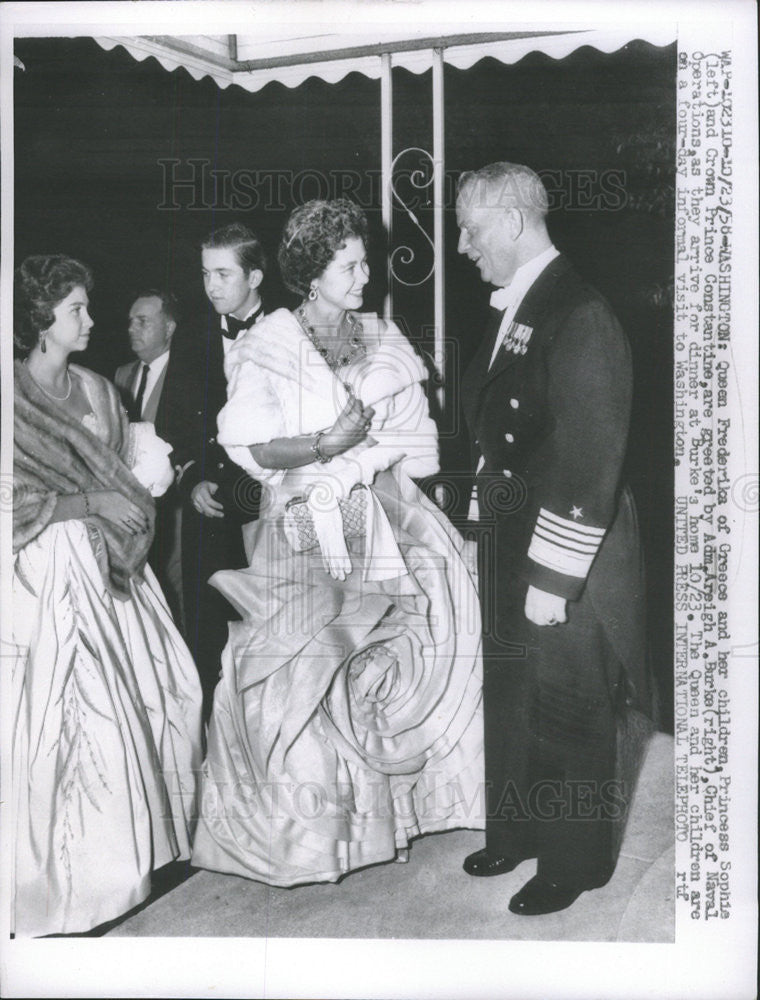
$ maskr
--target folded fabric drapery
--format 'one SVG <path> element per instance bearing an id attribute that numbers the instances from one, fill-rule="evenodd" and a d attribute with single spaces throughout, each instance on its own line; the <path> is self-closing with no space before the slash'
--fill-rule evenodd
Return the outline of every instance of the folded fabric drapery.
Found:
<path id="1" fill-rule="evenodd" d="M 367 355 L 342 367 L 338 379 L 289 313 L 279 309 L 237 342 L 228 355 L 229 400 L 219 417 L 219 437 L 233 458 L 266 483 L 267 500 L 260 520 L 244 528 L 249 567 L 217 573 L 210 580 L 238 610 L 243 620 L 231 623 L 211 720 L 193 864 L 284 885 L 333 880 L 359 866 L 389 861 L 418 834 L 483 825 L 480 618 L 473 578 L 463 557 L 464 542 L 448 521 L 410 478 L 437 472 L 437 437 L 422 386 L 424 368 L 398 329 L 371 316 L 361 316 Z M 349 398 L 345 383 L 374 413 L 367 443 L 329 461 L 289 470 L 258 469 L 249 447 L 272 439 L 307 434 L 331 426 Z M 287 536 L 288 503 L 304 496 L 321 546 L 295 550 Z M 362 530 L 346 530 L 355 493 L 366 496 Z"/>
<path id="2" fill-rule="evenodd" d="M 14 428 L 13 547 L 16 552 L 34 538 L 47 526 L 54 512 L 58 496 L 97 490 L 117 489 L 148 516 L 151 527 L 145 535 L 134 535 L 110 521 L 92 513 L 87 519 L 88 529 L 104 582 L 115 596 L 124 597 L 129 594 L 129 578 L 143 569 L 153 537 L 154 503 L 148 491 L 141 485 L 127 466 L 128 422 L 113 385 L 78 366 L 71 365 L 70 370 L 81 382 L 95 412 L 104 414 L 109 437 L 103 442 L 82 424 L 48 399 L 35 383 L 25 364 L 16 360 L 14 368 Z"/>
<path id="3" fill-rule="evenodd" d="M 164 444 L 143 423 L 129 428 L 114 387 L 100 376 L 74 365 L 68 370 L 92 408 L 78 418 L 47 401 L 31 381 L 26 366 L 18 364 L 15 377 L 14 538 L 11 649 L 13 744 L 13 929 L 18 936 L 81 933 L 115 918 L 148 896 L 152 871 L 189 854 L 196 809 L 196 778 L 201 761 L 200 730 L 201 693 L 196 669 L 145 556 L 152 533 L 125 536 L 112 522 L 95 515 L 53 520 L 59 497 L 92 490 L 108 490 L 130 499 L 152 517 L 154 501 L 125 463 L 135 460 L 144 483 L 160 490 L 162 477 L 171 473 Z"/>

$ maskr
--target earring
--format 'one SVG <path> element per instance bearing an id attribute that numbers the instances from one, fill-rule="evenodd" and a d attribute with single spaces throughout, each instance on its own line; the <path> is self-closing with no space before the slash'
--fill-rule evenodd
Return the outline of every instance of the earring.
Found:
<path id="1" fill-rule="evenodd" d="M 41 353 L 46 353 L 46 343 L 44 334 L 40 334 L 39 342 L 40 346 Z"/>
<path id="2" fill-rule="evenodd" d="M 308 297 L 309 301 L 314 301 L 318 298 L 318 293 L 317 289 L 315 285 L 311 285 L 309 290 Z"/>

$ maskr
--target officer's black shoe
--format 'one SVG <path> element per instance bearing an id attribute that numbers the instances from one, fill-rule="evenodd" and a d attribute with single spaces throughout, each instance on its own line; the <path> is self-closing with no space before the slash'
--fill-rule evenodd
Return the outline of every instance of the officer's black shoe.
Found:
<path id="1" fill-rule="evenodd" d="M 509 910 L 513 913 L 520 915 L 541 915 L 563 910 L 570 906 L 583 892 L 583 888 L 563 886 L 536 875 L 525 884 L 512 898 L 509 904 Z"/>
<path id="2" fill-rule="evenodd" d="M 515 859 L 504 856 L 491 856 L 485 847 L 467 856 L 463 864 L 464 871 L 471 876 L 482 877 L 494 876 L 510 872 L 520 863 L 520 859 Z"/>

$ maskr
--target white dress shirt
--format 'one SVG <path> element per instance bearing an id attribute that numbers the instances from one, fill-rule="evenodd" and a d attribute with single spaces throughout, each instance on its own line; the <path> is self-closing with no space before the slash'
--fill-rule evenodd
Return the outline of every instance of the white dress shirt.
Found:
<path id="1" fill-rule="evenodd" d="M 559 251 L 551 244 L 547 249 L 518 268 L 510 284 L 493 292 L 490 301 L 492 307 L 505 310 L 499 329 L 489 365 L 491 367 L 511 325 L 522 301 L 530 288 L 547 265 L 559 255 Z"/>

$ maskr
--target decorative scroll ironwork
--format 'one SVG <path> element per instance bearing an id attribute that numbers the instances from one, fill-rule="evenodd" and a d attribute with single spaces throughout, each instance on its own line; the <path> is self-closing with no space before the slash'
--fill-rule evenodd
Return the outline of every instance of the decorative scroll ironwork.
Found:
<path id="1" fill-rule="evenodd" d="M 426 191 L 434 182 L 434 158 L 429 152 L 419 147 L 408 147 L 400 152 L 393 160 L 391 166 L 390 184 L 393 197 L 405 212 L 414 226 L 422 235 L 432 251 L 432 261 L 426 274 L 418 280 L 407 280 L 396 270 L 396 262 L 398 258 L 399 265 L 407 268 L 413 265 L 417 258 L 417 254 L 411 246 L 404 244 L 393 249 L 390 255 L 390 272 L 392 277 L 407 287 L 417 287 L 428 281 L 435 272 L 435 252 L 434 243 L 419 221 L 412 208 L 411 204 L 405 201 L 397 189 L 394 176 L 399 160 L 408 154 L 418 154 L 421 165 L 403 176 L 416 191 Z"/>

